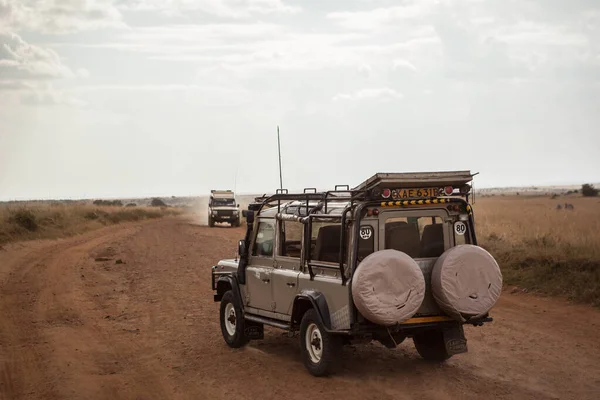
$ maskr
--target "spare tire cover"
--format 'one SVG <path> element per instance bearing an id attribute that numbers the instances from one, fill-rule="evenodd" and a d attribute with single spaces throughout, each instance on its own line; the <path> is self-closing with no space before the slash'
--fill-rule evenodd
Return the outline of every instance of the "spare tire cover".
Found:
<path id="1" fill-rule="evenodd" d="M 446 251 L 437 260 L 432 271 L 431 284 L 433 296 L 440 308 L 453 318 L 463 322 L 470 318 L 483 316 L 492 308 L 499 299 L 502 288 L 502 275 L 498 264 L 491 254 L 484 249 L 478 246 L 466 244 L 457 246 Z"/>
<path id="2" fill-rule="evenodd" d="M 375 252 L 367 256 L 358 266 L 352 278 L 352 295 L 355 306 L 362 315 L 371 322 L 386 326 L 390 326 L 405 321 L 415 314 L 423 301 L 425 293 L 425 282 L 423 274 L 418 265 L 411 257 L 404 253 L 393 249 L 388 249 Z"/>

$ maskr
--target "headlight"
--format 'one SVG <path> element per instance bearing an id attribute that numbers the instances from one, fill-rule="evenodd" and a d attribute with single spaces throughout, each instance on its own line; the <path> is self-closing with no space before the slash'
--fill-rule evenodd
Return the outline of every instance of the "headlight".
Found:
<path id="1" fill-rule="evenodd" d="M 234 210 L 233 213 L 234 215 L 238 215 L 239 213 L 239 211 L 238 210 Z"/>

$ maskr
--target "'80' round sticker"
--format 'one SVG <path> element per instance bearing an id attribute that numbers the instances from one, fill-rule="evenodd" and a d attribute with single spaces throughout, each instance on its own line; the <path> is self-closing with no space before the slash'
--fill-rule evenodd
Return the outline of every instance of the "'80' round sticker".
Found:
<path id="1" fill-rule="evenodd" d="M 461 221 L 457 221 L 454 225 L 454 230 L 457 235 L 464 235 L 466 232 L 467 228 L 465 223 Z"/>

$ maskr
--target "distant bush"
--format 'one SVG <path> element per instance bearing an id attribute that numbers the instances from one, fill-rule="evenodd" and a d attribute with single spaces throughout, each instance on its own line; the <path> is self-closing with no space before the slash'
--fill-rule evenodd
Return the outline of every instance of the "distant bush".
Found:
<path id="1" fill-rule="evenodd" d="M 595 188 L 594 187 L 593 185 L 589 184 L 583 184 L 582 187 L 581 192 L 584 197 L 594 197 L 598 196 L 599 192 L 599 190 Z"/>
<path id="2" fill-rule="evenodd" d="M 118 200 L 112 200 L 114 201 L 106 200 L 96 200 L 92 203 L 95 205 L 102 206 L 123 206 L 123 205 L 122 201 Z"/>
<path id="3" fill-rule="evenodd" d="M 153 198 L 150 204 L 151 206 L 156 207 L 167 207 L 167 205 L 164 201 L 159 198 Z"/>
<path id="4" fill-rule="evenodd" d="M 12 222 L 27 230 L 32 232 L 38 230 L 38 224 L 36 216 L 33 212 L 27 209 L 22 209 L 17 211 L 8 219 Z"/>
<path id="5" fill-rule="evenodd" d="M 126 207 L 135 207 L 138 205 L 135 203 L 130 203 L 126 204 Z"/>

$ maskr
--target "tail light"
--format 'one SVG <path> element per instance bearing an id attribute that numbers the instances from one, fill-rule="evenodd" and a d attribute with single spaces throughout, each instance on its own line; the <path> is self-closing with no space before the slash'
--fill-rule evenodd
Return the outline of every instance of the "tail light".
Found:
<path id="1" fill-rule="evenodd" d="M 449 211 L 460 212 L 461 210 L 461 206 L 457 204 L 450 204 L 452 205 L 448 205 L 447 208 Z"/>
<path id="2" fill-rule="evenodd" d="M 367 212 L 367 216 L 371 217 L 372 216 L 377 216 L 379 215 L 379 211 L 376 207 L 375 209 L 368 209 Z"/>

